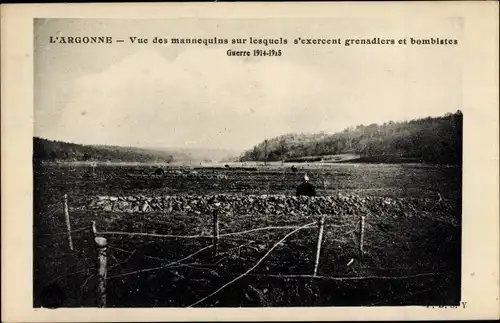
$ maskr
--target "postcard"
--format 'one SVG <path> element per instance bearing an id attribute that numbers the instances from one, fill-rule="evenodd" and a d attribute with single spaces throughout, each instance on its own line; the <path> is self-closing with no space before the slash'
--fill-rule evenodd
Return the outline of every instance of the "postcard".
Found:
<path id="1" fill-rule="evenodd" d="M 2 320 L 6 322 L 135 321 L 386 320 L 499 319 L 498 2 L 457 2 L 341 3 L 235 3 L 2 5 Z"/>

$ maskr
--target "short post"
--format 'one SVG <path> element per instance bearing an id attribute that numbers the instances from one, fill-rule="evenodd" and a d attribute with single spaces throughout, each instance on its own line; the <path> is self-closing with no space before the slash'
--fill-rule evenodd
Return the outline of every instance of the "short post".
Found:
<path id="1" fill-rule="evenodd" d="M 90 231 L 91 233 L 92 240 L 95 240 L 97 233 L 96 227 L 96 223 L 95 221 L 91 221 Z"/>
<path id="2" fill-rule="evenodd" d="M 320 254 L 324 228 L 325 216 L 322 216 L 319 221 L 319 232 L 317 246 L 315 263 L 313 276 L 316 276 L 319 264 Z"/>
<path id="3" fill-rule="evenodd" d="M 107 240 L 102 237 L 96 237 L 95 240 L 97 246 L 98 262 L 98 266 L 97 270 L 98 276 L 98 289 L 97 293 L 98 301 L 98 307 L 106 307 L 106 295 L 107 273 Z"/>
<path id="4" fill-rule="evenodd" d="M 67 198 L 67 194 L 64 194 L 64 207 L 65 217 L 68 235 L 69 244 L 70 250 L 74 251 L 73 247 L 73 244 L 71 234 L 71 230 L 69 212 Z"/>
<path id="5" fill-rule="evenodd" d="M 361 259 L 364 255 L 364 243 L 365 225 L 365 216 L 361 216 L 360 223 L 360 241 L 359 248 Z"/>
<path id="6" fill-rule="evenodd" d="M 218 210 L 215 210 L 213 214 L 213 248 L 214 256 L 217 256 L 218 252 L 219 232 L 218 212 Z"/>

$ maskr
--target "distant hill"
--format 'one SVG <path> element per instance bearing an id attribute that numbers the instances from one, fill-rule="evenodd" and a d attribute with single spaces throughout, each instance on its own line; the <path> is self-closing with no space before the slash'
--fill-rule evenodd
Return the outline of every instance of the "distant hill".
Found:
<path id="1" fill-rule="evenodd" d="M 215 149 L 161 148 L 148 148 L 128 147 L 101 145 L 85 145 L 52 140 L 35 137 L 33 139 L 33 159 L 41 161 L 101 161 L 124 162 L 156 162 L 161 163 L 184 162 L 217 161 L 233 160 L 238 158 L 238 152 L 230 151 Z"/>
<path id="2" fill-rule="evenodd" d="M 232 150 L 226 149 L 202 148 L 154 148 L 155 150 L 167 152 L 176 156 L 177 156 L 176 161 L 192 161 L 196 162 L 205 161 L 214 161 L 225 162 L 238 161 L 241 151 Z"/>
<path id="3" fill-rule="evenodd" d="M 306 161 L 317 161 L 341 154 L 353 154 L 361 156 L 357 161 L 364 162 L 423 162 L 439 164 L 449 164 L 462 165 L 462 144 L 463 116 L 461 111 L 438 117 L 430 117 L 401 122 L 390 121 L 383 124 L 358 125 L 333 134 L 320 133 L 306 134 L 288 134 L 276 137 L 263 141 L 241 155 L 239 160 L 246 161 L 276 161 L 280 160 L 297 162 Z"/>

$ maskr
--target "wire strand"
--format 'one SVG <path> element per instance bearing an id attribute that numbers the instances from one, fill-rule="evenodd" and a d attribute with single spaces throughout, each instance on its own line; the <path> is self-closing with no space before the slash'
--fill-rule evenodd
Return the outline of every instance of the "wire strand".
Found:
<path id="1" fill-rule="evenodd" d="M 205 250 L 212 247 L 214 245 L 209 245 L 199 250 L 194 253 L 189 255 L 186 257 L 181 259 L 162 266 L 144 269 L 139 270 L 123 274 L 113 276 L 108 278 L 108 280 L 110 279 L 127 276 L 138 273 L 147 272 L 167 268 L 183 261 L 188 259 Z"/>
<path id="2" fill-rule="evenodd" d="M 156 234 L 148 233 L 130 232 L 108 231 L 99 231 L 98 234 L 105 235 L 119 235 L 140 236 L 144 236 L 164 238 L 177 238 L 188 239 L 209 238 L 214 238 L 214 235 L 172 235 Z M 222 234 L 219 235 L 219 238 L 222 238 L 237 235 L 245 234 L 253 232 L 269 230 L 293 229 L 302 228 L 298 226 L 268 226 L 270 227 L 259 228 L 242 231 L 238 232 L 234 232 Z"/>
<path id="3" fill-rule="evenodd" d="M 265 255 L 252 267 L 244 273 L 227 283 L 209 295 L 192 304 L 187 307 L 192 307 L 202 302 L 216 294 L 228 286 L 247 275 L 259 265 L 274 249 L 284 241 L 291 235 L 301 230 L 316 224 L 315 222 L 312 222 L 308 224 L 298 228 L 292 231 L 286 235 L 269 249 Z"/>

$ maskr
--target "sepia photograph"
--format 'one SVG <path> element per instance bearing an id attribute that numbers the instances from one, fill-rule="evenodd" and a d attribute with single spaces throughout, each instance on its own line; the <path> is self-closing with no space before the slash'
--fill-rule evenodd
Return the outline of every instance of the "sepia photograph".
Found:
<path id="1" fill-rule="evenodd" d="M 8 282 L 1 303 L 10 305 L 10 321 L 58 321 L 85 317 L 91 321 L 114 318 L 110 313 L 122 313 L 120 320 L 148 320 L 148 315 L 175 320 L 316 319 L 333 319 L 340 309 L 344 319 L 414 319 L 500 315 L 492 310 L 498 303 L 498 98 L 492 99 L 498 91 L 498 75 L 491 72 L 499 52 L 491 49 L 491 38 L 485 38 L 483 48 L 476 34 L 493 24 L 490 15 L 479 20 L 466 4 L 452 10 L 443 3 L 424 19 L 424 4 L 393 5 L 394 15 L 379 8 L 380 17 L 360 5 L 349 7 L 339 4 L 313 9 L 297 5 L 265 7 L 237 5 L 126 5 L 93 13 L 88 5 L 63 6 L 64 14 L 30 6 L 2 11 L 2 45 L 14 42 L 13 30 L 24 30 L 17 52 L 10 46 L 9 59 L 2 59 L 2 81 L 9 80 L 2 99 L 2 187 L 9 181 L 9 191 L 2 189 L 2 246 L 2 280 Z M 481 48 L 483 66 L 476 60 Z M 4 300 L 6 289 L 14 298 Z"/>
<path id="2" fill-rule="evenodd" d="M 461 19 L 440 20 L 443 43 L 430 48 L 394 46 L 389 33 L 382 39 L 370 37 L 374 31 L 363 21 L 273 19 L 269 20 L 181 19 L 137 21 L 106 19 L 34 19 L 34 136 L 33 140 L 34 202 L 34 307 L 110 306 L 114 307 L 245 307 L 418 305 L 431 306 L 460 306 L 461 294 L 462 108 L 458 42 L 462 29 Z M 155 37 L 159 30 L 182 30 L 182 38 L 171 32 Z M 335 37 L 322 34 L 321 30 L 337 30 Z M 448 84 L 444 92 L 437 84 Z M 419 42 L 435 40 L 418 38 Z"/>

